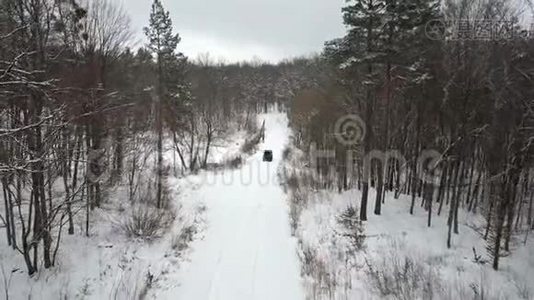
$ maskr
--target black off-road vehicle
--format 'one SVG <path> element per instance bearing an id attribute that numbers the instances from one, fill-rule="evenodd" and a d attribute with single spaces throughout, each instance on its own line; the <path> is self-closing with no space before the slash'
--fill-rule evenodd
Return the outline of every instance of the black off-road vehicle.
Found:
<path id="1" fill-rule="evenodd" d="M 273 158 L 273 152 L 270 150 L 265 150 L 263 156 L 263 161 L 272 162 Z"/>

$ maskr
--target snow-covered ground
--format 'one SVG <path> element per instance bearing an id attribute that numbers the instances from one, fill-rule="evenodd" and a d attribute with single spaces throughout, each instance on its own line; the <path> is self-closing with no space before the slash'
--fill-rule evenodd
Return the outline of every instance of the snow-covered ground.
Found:
<path id="1" fill-rule="evenodd" d="M 422 208 L 417 208 L 413 216 L 409 214 L 410 196 L 401 196 L 398 200 L 388 193 L 380 217 L 371 213 L 376 191 L 370 190 L 369 220 L 363 224 L 364 246 L 358 250 L 351 242 L 350 233 L 340 222 L 340 218 L 350 205 L 358 210 L 361 197 L 360 191 L 353 190 L 342 193 L 331 191 L 318 191 L 307 193 L 307 202 L 301 213 L 295 234 L 299 240 L 301 260 L 309 262 L 302 270 L 308 299 L 384 299 L 376 281 L 377 275 L 390 287 L 384 287 L 382 291 L 394 291 L 397 295 L 390 294 L 386 299 L 534 299 L 534 242 L 531 238 L 525 246 L 522 239 L 515 241 L 511 255 L 501 259 L 500 271 L 493 271 L 486 249 L 486 245 L 481 235 L 485 222 L 481 216 L 467 216 L 464 211 L 460 211 L 459 234 L 454 234 L 451 250 L 446 247 L 447 225 L 447 213 L 438 216 L 434 213 L 432 226 L 427 228 L 427 212 Z M 477 263 L 474 258 L 473 247 L 481 258 Z M 406 279 L 407 283 L 403 284 L 405 275 L 412 277 Z M 385 280 L 384 274 L 392 277 Z M 371 271 L 377 272 L 372 277 Z"/>
<path id="2" fill-rule="evenodd" d="M 207 207 L 206 217 L 208 226 L 203 239 L 193 243 L 190 261 L 182 266 L 175 279 L 176 286 L 167 290 L 157 291 L 153 294 L 159 299 L 226 299 L 230 300 L 249 299 L 304 299 L 299 272 L 300 268 L 296 250 L 296 239 L 291 237 L 286 196 L 277 181 L 277 170 L 288 135 L 287 120 L 284 114 L 268 114 L 260 116 L 260 121 L 266 120 L 266 134 L 264 143 L 258 148 L 274 150 L 274 162 L 262 162 L 262 151 L 257 151 L 239 170 L 227 170 L 217 173 L 204 173 L 196 177 L 202 184 L 198 194 Z"/>
<path id="3" fill-rule="evenodd" d="M 84 218 L 80 218 L 80 223 L 75 225 L 75 235 L 69 236 L 64 232 L 58 254 L 58 264 L 52 268 L 47 270 L 40 266 L 40 272 L 31 278 L 27 275 L 22 256 L 8 247 L 3 238 L 0 244 L 0 279 L 6 279 L 0 282 L 0 289 L 3 293 L 6 285 L 9 292 L 9 299 L 136 299 L 150 290 L 146 285 L 150 282 L 153 288 L 167 285 L 167 274 L 177 269 L 187 254 L 187 249 L 178 250 L 173 246 L 186 227 L 194 229 L 193 235 L 202 231 L 205 224 L 203 219 L 204 205 L 195 195 L 195 187 L 190 186 L 184 179 L 170 178 L 169 196 L 174 202 L 170 208 L 175 211 L 176 218 L 165 233 L 153 240 L 133 239 L 126 236 L 122 224 L 128 217 L 131 212 L 126 206 L 128 202 L 118 199 L 126 193 L 120 188 L 110 193 L 117 197 L 91 212 L 90 238 L 84 235 Z"/>

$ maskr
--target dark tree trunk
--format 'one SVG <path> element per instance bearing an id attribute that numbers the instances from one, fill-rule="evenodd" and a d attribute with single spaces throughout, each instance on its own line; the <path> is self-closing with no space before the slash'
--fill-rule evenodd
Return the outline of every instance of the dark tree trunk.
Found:
<path id="1" fill-rule="evenodd" d="M 492 255 L 493 257 L 493 263 L 492 265 L 495 270 L 498 270 L 501 253 L 501 244 L 503 232 L 503 229 L 510 198 L 510 183 L 508 179 L 503 178 L 500 199 L 497 212 L 497 217 L 495 229 L 495 233 L 493 251 Z"/>
<path id="2" fill-rule="evenodd" d="M 362 183 L 362 197 L 361 201 L 360 218 L 361 221 L 367 221 L 367 204 L 369 188 L 369 185 L 367 181 L 363 182 Z"/>
<path id="3" fill-rule="evenodd" d="M 377 162 L 377 173 L 378 181 L 377 179 L 376 197 L 375 201 L 374 214 L 376 215 L 380 215 L 381 213 L 381 209 L 382 199 L 384 191 L 383 173 L 383 169 L 382 162 Z"/>
<path id="4" fill-rule="evenodd" d="M 517 202 L 517 193 L 519 181 L 520 179 L 519 172 L 512 172 L 512 176 L 510 184 L 511 184 L 510 191 L 510 197 L 507 214 L 506 219 L 505 247 L 505 251 L 510 251 L 510 243 L 511 237 L 513 233 L 512 231 L 514 218 L 515 207 Z"/>
<path id="5" fill-rule="evenodd" d="M 459 178 L 457 172 L 455 180 L 456 190 L 455 199 L 454 204 L 455 202 L 454 215 L 454 232 L 455 234 L 459 234 L 458 220 L 458 213 L 462 197 L 461 196 L 462 189 L 463 183 L 462 179 L 464 178 L 465 174 L 465 162 L 461 163 L 461 169 Z"/>
<path id="6" fill-rule="evenodd" d="M 440 215 L 442 210 L 443 204 L 445 201 L 445 187 L 448 173 L 449 165 L 445 159 L 445 163 L 440 179 L 440 183 L 438 189 L 437 202 L 439 202 L 439 206 L 437 214 L 438 216 Z"/>
<path id="7" fill-rule="evenodd" d="M 425 185 L 425 191 L 424 193 L 426 200 L 428 212 L 428 218 L 427 223 L 428 227 L 431 227 L 432 209 L 433 196 L 434 192 L 434 187 L 432 182 L 427 182 L 423 185 Z"/>
<path id="8" fill-rule="evenodd" d="M 412 164 L 412 172 L 411 176 L 412 180 L 412 196 L 410 210 L 410 214 L 414 215 L 414 210 L 416 194 L 418 190 L 418 183 L 419 181 L 417 175 L 417 165 L 419 152 L 420 142 L 420 123 L 421 117 L 419 112 L 417 112 L 417 119 L 416 124 L 417 122 L 416 137 L 415 146 L 412 158 L 413 159 Z"/>
<path id="9" fill-rule="evenodd" d="M 4 221 L 6 226 L 6 235 L 8 246 L 12 246 L 12 239 L 11 232 L 12 234 L 11 226 L 10 207 L 8 199 L 7 190 L 7 184 L 5 179 L 4 179 L 0 182 L 2 182 L 3 194 L 5 210 L 5 217 Z"/>

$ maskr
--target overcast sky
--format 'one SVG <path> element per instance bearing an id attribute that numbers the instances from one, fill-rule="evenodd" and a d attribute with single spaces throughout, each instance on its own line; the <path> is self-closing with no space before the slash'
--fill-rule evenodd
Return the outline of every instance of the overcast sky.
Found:
<path id="1" fill-rule="evenodd" d="M 178 50 L 195 59 L 198 54 L 209 52 L 213 58 L 223 57 L 228 61 L 249 60 L 256 56 L 262 59 L 274 62 L 286 58 L 320 52 L 325 41 L 344 35 L 341 10 L 344 4 L 344 0 L 163 0 L 165 8 L 170 11 L 175 29 L 183 38 Z M 122 3 L 129 13 L 140 45 L 146 43 L 141 29 L 147 25 L 152 0 L 114 0 Z"/>

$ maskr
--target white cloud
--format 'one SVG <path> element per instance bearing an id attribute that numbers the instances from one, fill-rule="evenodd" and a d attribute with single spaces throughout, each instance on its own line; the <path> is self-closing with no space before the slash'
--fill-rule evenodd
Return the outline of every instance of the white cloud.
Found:
<path id="1" fill-rule="evenodd" d="M 218 60 L 223 60 L 229 62 L 236 62 L 246 60 L 252 60 L 256 57 L 259 57 L 266 61 L 276 62 L 284 58 L 283 54 L 277 49 L 268 48 L 264 46 L 250 43 L 241 43 L 222 39 L 215 36 L 210 36 L 203 33 L 199 33 L 189 30 L 182 30 L 181 34 L 182 40 L 179 46 L 179 50 L 194 59 L 200 54 L 206 53 L 210 53 L 210 56 Z"/>
<path id="2" fill-rule="evenodd" d="M 214 57 L 224 57 L 229 61 L 249 60 L 256 56 L 269 61 L 277 61 L 284 58 L 305 55 L 314 52 L 320 52 L 325 41 L 331 39 L 342 36 L 344 32 L 341 13 L 341 9 L 345 4 L 344 0 L 180 0 L 163 0 L 165 8 L 170 11 L 176 31 L 180 33 L 183 39 L 179 46 L 181 51 L 191 58 L 195 58 L 198 54 L 209 52 Z M 126 0 L 124 5 L 132 17 L 132 27 L 142 45 L 145 41 L 141 28 L 147 24 L 152 0 Z M 124 0 L 113 0 L 119 2 Z"/>

